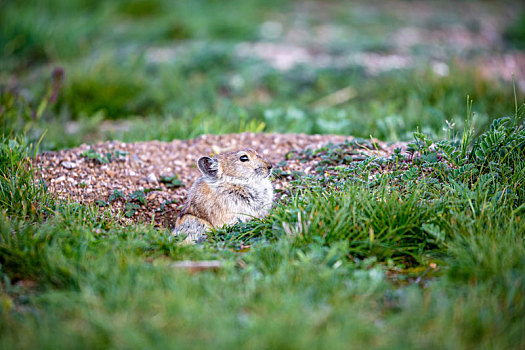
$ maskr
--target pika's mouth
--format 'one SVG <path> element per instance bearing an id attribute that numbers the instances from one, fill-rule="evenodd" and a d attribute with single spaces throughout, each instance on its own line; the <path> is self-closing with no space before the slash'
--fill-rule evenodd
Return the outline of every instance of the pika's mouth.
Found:
<path id="1" fill-rule="evenodd" d="M 260 176 L 264 178 L 268 178 L 272 174 L 272 170 L 271 168 L 261 167 L 256 169 L 256 173 Z"/>

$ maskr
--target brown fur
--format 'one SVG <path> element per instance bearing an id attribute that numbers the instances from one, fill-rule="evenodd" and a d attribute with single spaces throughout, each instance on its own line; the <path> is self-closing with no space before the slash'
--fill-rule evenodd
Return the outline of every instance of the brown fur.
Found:
<path id="1" fill-rule="evenodd" d="M 220 154 L 212 158 L 206 157 L 201 157 L 198 162 L 198 166 L 203 175 L 195 181 L 188 194 L 188 198 L 181 213 L 175 224 L 174 235 L 187 234 L 187 239 L 193 241 L 202 241 L 205 237 L 205 231 L 210 228 L 233 224 L 239 221 L 247 221 L 255 217 L 257 218 L 264 217 L 270 209 L 273 201 L 273 188 L 268 178 L 271 172 L 272 164 L 252 149 L 245 149 L 239 151 Z"/>

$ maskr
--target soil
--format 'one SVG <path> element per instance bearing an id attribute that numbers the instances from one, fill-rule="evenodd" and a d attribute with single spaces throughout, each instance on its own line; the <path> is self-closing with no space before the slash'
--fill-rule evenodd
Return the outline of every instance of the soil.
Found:
<path id="1" fill-rule="evenodd" d="M 88 145 L 56 152 L 46 152 L 39 155 L 36 160 L 39 178 L 46 183 L 50 191 L 60 199 L 86 204 L 92 203 L 109 209 L 114 216 L 124 223 L 145 222 L 164 227 L 171 227 L 182 206 L 191 184 L 201 175 L 195 164 L 199 157 L 250 147 L 256 150 L 278 167 L 281 174 L 313 174 L 317 160 L 301 161 L 295 157 L 286 157 L 288 153 L 295 150 L 316 149 L 328 143 L 340 143 L 353 140 L 352 137 L 336 135 L 272 134 L 243 133 L 223 135 L 205 135 L 189 140 L 175 140 L 171 142 L 153 141 L 149 142 L 123 143 L 115 141 Z M 363 156 L 372 154 L 384 156 L 389 155 L 395 148 L 404 145 L 396 144 L 388 145 L 376 140 L 377 148 L 371 149 L 358 145 L 355 154 L 355 161 L 364 160 Z M 278 193 L 282 193 L 294 177 L 293 175 L 275 176 L 274 185 Z M 93 159 L 97 153 L 103 162 Z"/>

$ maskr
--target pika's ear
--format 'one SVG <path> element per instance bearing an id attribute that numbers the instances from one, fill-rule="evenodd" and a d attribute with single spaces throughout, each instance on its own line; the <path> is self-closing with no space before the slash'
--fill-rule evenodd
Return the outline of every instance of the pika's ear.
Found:
<path id="1" fill-rule="evenodd" d="M 197 163 L 200 170 L 203 174 L 204 175 L 209 177 L 214 178 L 217 176 L 218 168 L 218 162 L 215 160 L 209 157 L 204 156 L 200 158 Z"/>

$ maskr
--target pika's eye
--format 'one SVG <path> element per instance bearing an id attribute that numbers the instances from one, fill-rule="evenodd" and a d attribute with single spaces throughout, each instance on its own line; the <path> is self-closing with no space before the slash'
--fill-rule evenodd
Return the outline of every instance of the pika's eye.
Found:
<path id="1" fill-rule="evenodd" d="M 248 156 L 244 155 L 243 155 L 239 158 L 241 162 L 245 162 L 249 161 L 249 160 Z"/>

